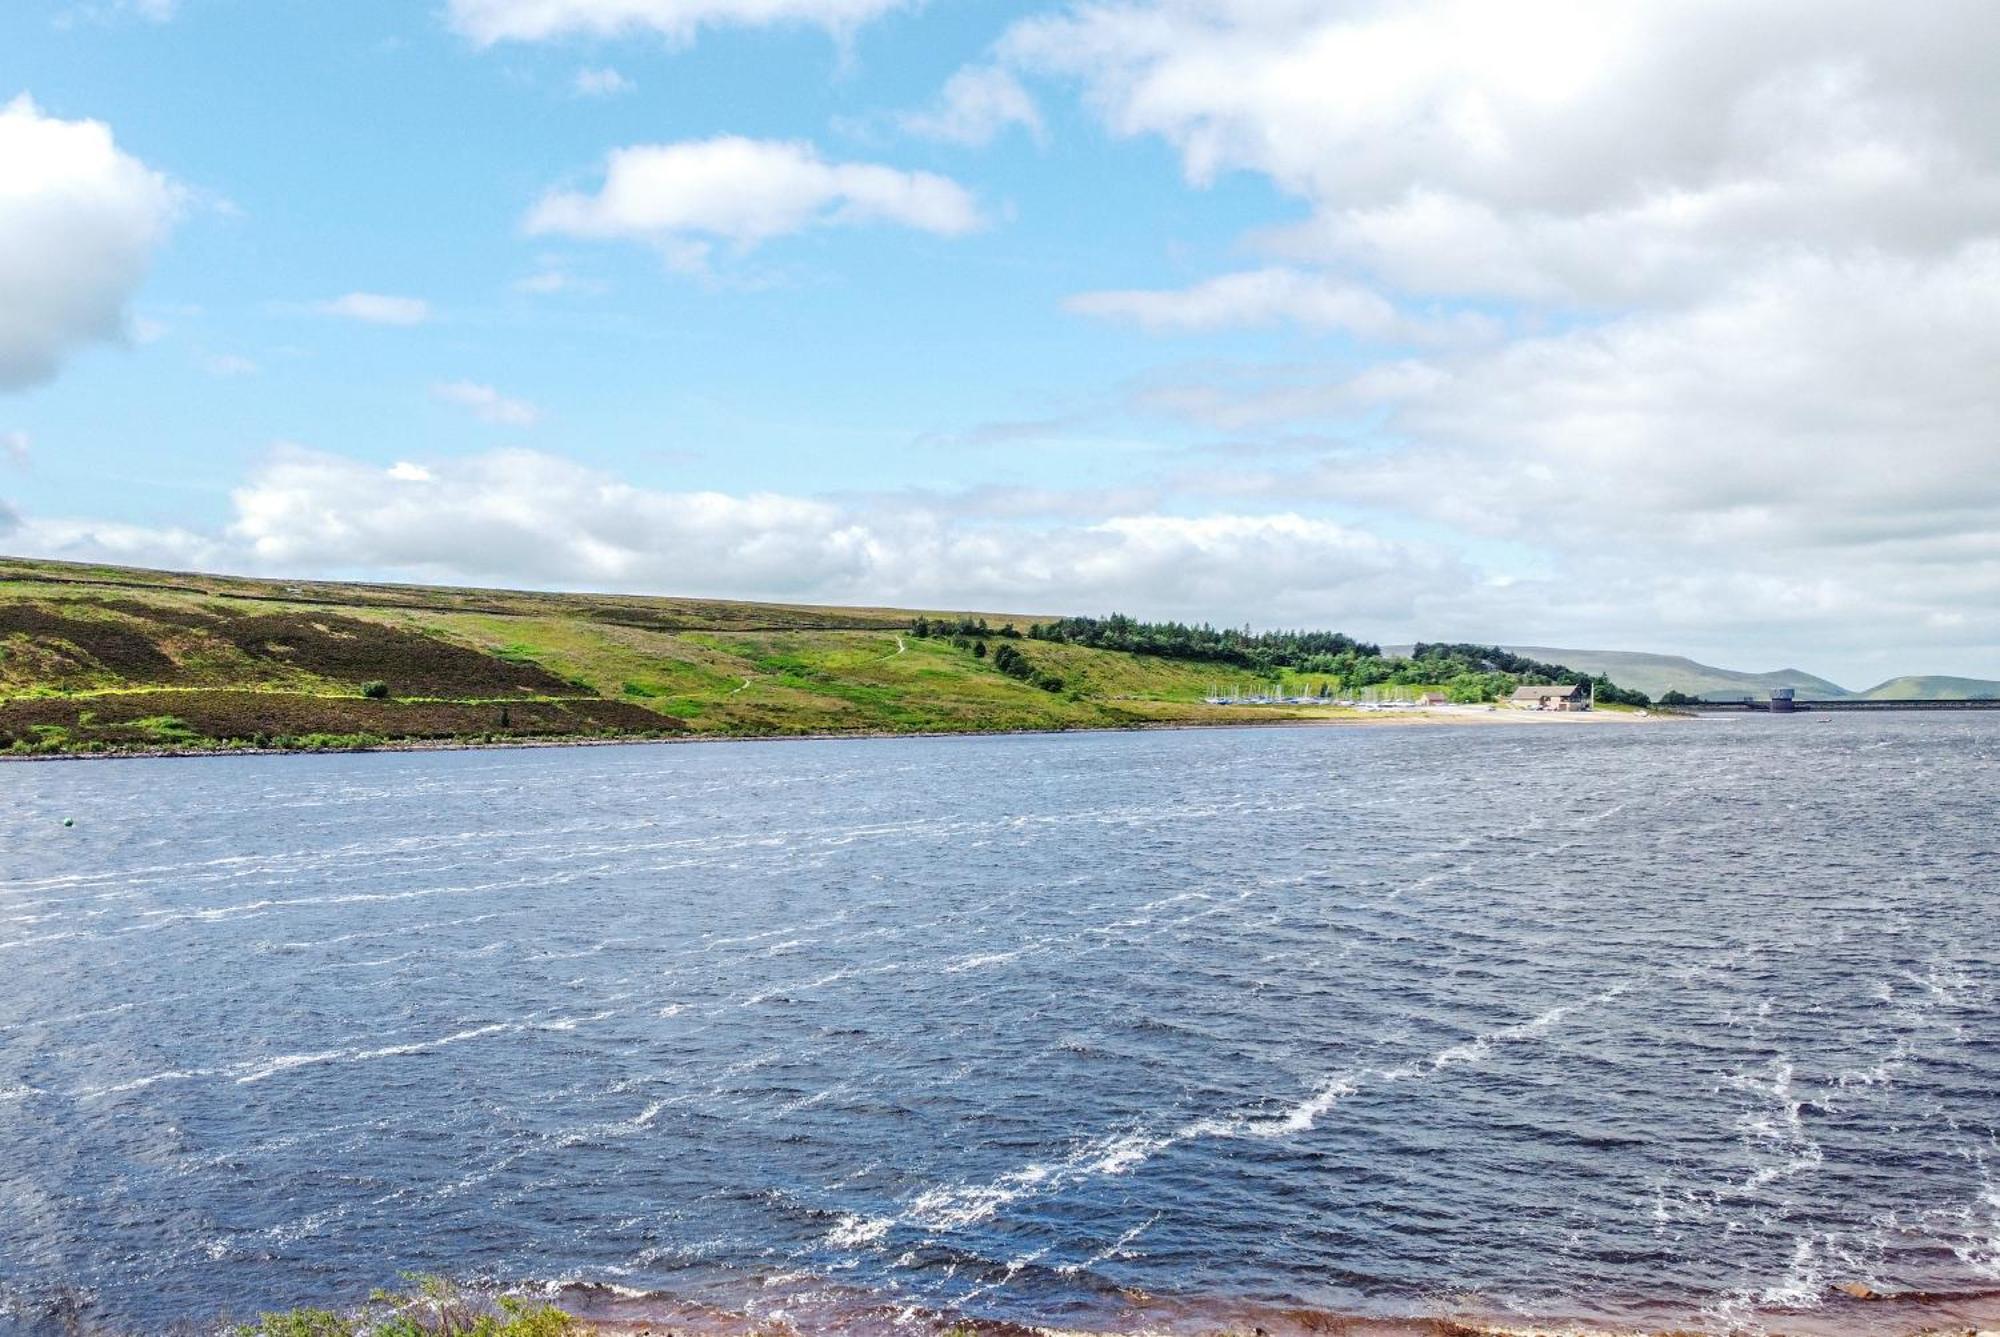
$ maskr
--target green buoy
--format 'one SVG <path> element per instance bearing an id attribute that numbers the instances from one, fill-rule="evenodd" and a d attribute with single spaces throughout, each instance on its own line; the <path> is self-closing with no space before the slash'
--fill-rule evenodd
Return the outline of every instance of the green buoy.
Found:
<path id="1" fill-rule="evenodd" d="M 65 817 L 62 824 L 66 827 L 73 827 L 74 823 L 74 819 Z"/>

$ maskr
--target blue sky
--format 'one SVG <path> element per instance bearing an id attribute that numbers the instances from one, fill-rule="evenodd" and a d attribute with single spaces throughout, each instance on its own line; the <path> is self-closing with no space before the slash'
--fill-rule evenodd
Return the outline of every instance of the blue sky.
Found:
<path id="1" fill-rule="evenodd" d="M 1038 5 L 966 0 L 14 0 L 0 26 L 0 309 L 0 548 L 46 555 L 252 571 L 1012 609 L 1106 611 L 1339 627 L 1388 641 L 1427 636 L 1683 651 L 1757 668 L 1792 662 L 1857 681 L 1915 669 L 2000 675 L 1994 353 L 2000 350 L 2000 127 L 1977 59 L 1997 32 L 1991 7 L 1944 2 L 1907 24 L 1867 6 L 1138 0 Z"/>

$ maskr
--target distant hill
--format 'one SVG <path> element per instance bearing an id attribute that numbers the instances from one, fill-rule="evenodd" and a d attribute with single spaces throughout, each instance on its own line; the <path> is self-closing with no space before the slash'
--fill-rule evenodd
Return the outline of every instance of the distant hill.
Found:
<path id="1" fill-rule="evenodd" d="M 1793 687 L 1801 700 L 1873 699 L 1878 700 L 1937 700 L 2000 699 L 2000 681 L 1936 675 L 1908 675 L 1894 678 L 1861 692 L 1852 691 L 1804 671 L 1788 668 L 1765 672 L 1748 672 L 1706 665 L 1682 656 L 1531 646 L 1507 646 L 1512 652 L 1541 660 L 1560 663 L 1587 673 L 1606 675 L 1621 686 L 1641 690 L 1656 698 L 1673 689 L 1692 696 L 1738 692 L 1762 697 L 1775 687 Z"/>
<path id="2" fill-rule="evenodd" d="M 1023 634 L 1035 619 L 1007 614 L 249 578 L 0 557 L 0 754 L 31 755 L 96 752 L 312 749 L 529 740 L 976 732 L 1386 716 L 1297 700 L 1246 711 L 1207 701 L 1222 670 L 1216 664 L 1033 639 Z M 1303 698 L 1322 684 L 1292 673 L 1285 695 Z"/>
<path id="3" fill-rule="evenodd" d="M 1908 675 L 1886 681 L 1860 694 L 1868 699 L 1883 700 L 1934 700 L 1993 699 L 2000 698 L 2000 682 L 1938 675 Z"/>
<path id="4" fill-rule="evenodd" d="M 1732 692 L 1762 695 L 1777 687 L 1793 687 L 1801 699 L 1838 700 L 1859 695 L 1825 679 L 1793 668 L 1762 672 L 1740 671 L 1706 665 L 1685 657 L 1644 653 L 1527 646 L 1507 646 L 1513 652 L 1611 678 L 1621 686 L 1640 690 L 1656 698 L 1673 689 L 1692 696 Z M 1970 680 L 1909 678 L 1897 682 L 1957 682 Z M 2000 684 L 1983 684 L 1999 691 Z"/>

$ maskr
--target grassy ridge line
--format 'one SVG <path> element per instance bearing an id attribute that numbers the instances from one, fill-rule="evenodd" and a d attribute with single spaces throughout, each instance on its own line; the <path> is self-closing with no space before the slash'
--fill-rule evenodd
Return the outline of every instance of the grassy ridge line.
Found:
<path id="1" fill-rule="evenodd" d="M 1204 704 L 1214 667 L 1062 644 L 1013 641 L 1060 692 L 1009 677 L 966 648 L 906 634 L 916 612 L 613 597 L 259 581 L 0 559 L 0 751 L 44 753 L 261 747 L 369 746 L 392 741 L 470 742 L 561 738 L 983 732 L 1242 720 L 1242 714 Z M 1306 707 L 1259 712 L 1262 718 L 1338 717 L 1335 709 Z M 987 613 L 989 623 L 1024 625 L 1029 619 Z"/>
<path id="2" fill-rule="evenodd" d="M 294 581 L 0 557 L 0 583 L 16 581 L 116 591 L 151 591 L 169 595 L 215 596 L 300 607 L 377 608 L 430 612 L 450 610 L 499 615 L 554 613 L 613 621 L 624 619 L 656 629 L 756 631 L 904 627 L 919 613 L 956 616 L 967 610 L 907 610 L 887 607 L 792 604 L 636 595 L 578 594 L 471 587 L 358 582 Z M 1025 614 L 984 612 L 990 622 L 1025 627 L 1035 618 Z"/>

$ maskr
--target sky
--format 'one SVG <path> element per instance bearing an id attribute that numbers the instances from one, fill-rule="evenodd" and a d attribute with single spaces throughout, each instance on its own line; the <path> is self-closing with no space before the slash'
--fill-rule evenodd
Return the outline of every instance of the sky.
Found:
<path id="1" fill-rule="evenodd" d="M 1801 667 L 1858 687 L 1904 671 L 2000 676 L 2000 7 L 1986 0 L 1012 0 L 8 0 L 0 9 L 0 552 L 241 573 L 1161 618 L 1342 630 L 1387 644 L 1432 639 L 1682 653 L 1740 668 Z"/>

